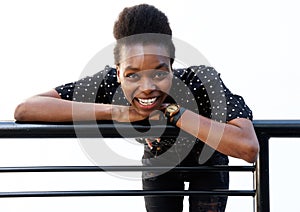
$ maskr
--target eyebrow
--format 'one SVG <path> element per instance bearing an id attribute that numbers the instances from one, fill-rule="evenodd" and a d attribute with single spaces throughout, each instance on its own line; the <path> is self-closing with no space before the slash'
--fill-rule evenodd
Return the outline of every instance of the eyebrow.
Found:
<path id="1" fill-rule="evenodd" d="M 160 63 L 159 65 L 152 69 L 159 69 L 163 67 L 169 68 L 169 65 L 165 63 Z M 136 71 L 140 71 L 140 69 L 135 67 L 133 67 L 130 65 L 126 67 L 125 70 L 125 71 L 130 70 Z"/>

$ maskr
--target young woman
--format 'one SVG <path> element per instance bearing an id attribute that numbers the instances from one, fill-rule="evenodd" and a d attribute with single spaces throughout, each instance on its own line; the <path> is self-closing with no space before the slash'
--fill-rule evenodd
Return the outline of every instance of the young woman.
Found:
<path id="1" fill-rule="evenodd" d="M 256 160 L 259 149 L 258 143 L 252 123 L 252 112 L 245 103 L 242 97 L 231 93 L 219 77 L 218 73 L 213 68 L 202 65 L 173 70 L 172 65 L 174 61 L 175 49 L 172 39 L 172 33 L 166 15 L 153 6 L 143 4 L 123 9 L 114 26 L 114 35 L 117 41 L 114 51 L 115 63 L 115 68 L 107 66 L 101 71 L 92 76 L 86 77 L 78 81 L 59 86 L 45 93 L 34 96 L 17 106 L 15 113 L 15 119 L 19 121 L 36 121 L 59 122 L 79 120 L 114 120 L 120 122 L 132 122 L 151 119 L 161 110 L 168 122 L 190 135 L 184 138 L 170 139 L 163 136 L 160 138 L 143 138 L 146 144 L 143 159 L 143 164 L 152 165 L 159 161 L 173 161 L 176 166 L 227 165 L 229 156 L 243 159 L 250 163 Z M 193 172 L 182 173 L 168 172 L 161 174 L 156 174 L 146 171 L 143 175 L 143 189 L 183 190 L 185 181 L 189 182 L 189 190 L 220 189 L 227 189 L 229 184 L 228 172 Z M 182 211 L 183 205 L 183 196 L 161 196 L 155 197 L 145 196 L 146 211 Z M 227 198 L 222 196 L 191 196 L 189 200 L 190 204 L 190 211 L 224 211 L 226 206 Z M 201 162 L 200 154 L 205 149 L 212 152 L 207 160 Z M 81 108 L 73 113 L 72 108 Z"/>

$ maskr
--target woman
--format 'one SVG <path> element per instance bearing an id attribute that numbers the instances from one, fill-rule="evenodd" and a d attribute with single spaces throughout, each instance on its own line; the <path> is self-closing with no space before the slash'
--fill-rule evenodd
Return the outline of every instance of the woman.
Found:
<path id="1" fill-rule="evenodd" d="M 188 134 L 186 138 L 169 139 L 164 137 L 140 139 L 146 142 L 143 160 L 144 165 L 156 165 L 156 162 L 170 161 L 179 166 L 228 165 L 228 156 L 239 158 L 251 163 L 255 161 L 259 150 L 259 146 L 252 123 L 252 113 L 245 103 L 242 97 L 232 94 L 223 83 L 213 68 L 204 66 L 196 66 L 180 69 L 173 69 L 172 65 L 174 61 L 175 49 L 172 39 L 172 33 L 166 15 L 151 5 L 142 4 L 124 9 L 120 14 L 114 26 L 114 36 L 117 41 L 114 51 L 116 69 L 108 66 L 93 76 L 86 77 L 76 82 L 65 84 L 42 94 L 31 97 L 17 107 L 15 111 L 15 118 L 19 121 L 36 121 L 59 122 L 79 120 L 114 120 L 120 122 L 132 122 L 151 119 L 160 111 L 164 113 L 168 123 L 174 125 Z M 168 172 L 161 174 L 146 171 L 143 175 L 143 189 L 183 190 L 185 181 L 190 182 L 189 190 L 220 189 L 227 189 L 229 182 L 228 172 L 192 173 L 182 173 Z M 222 196 L 191 196 L 189 200 L 190 204 L 190 211 L 225 211 L 227 198 Z M 166 196 L 153 197 L 147 196 L 145 200 L 147 211 L 182 211 L 183 205 L 181 196 L 170 197 Z M 210 151 L 209 158 L 201 162 L 200 154 L 202 150 Z M 180 82 L 184 84 L 186 91 L 180 87 Z M 71 108 L 80 108 L 74 114 Z M 197 106 L 192 108 L 190 102 L 194 102 Z"/>

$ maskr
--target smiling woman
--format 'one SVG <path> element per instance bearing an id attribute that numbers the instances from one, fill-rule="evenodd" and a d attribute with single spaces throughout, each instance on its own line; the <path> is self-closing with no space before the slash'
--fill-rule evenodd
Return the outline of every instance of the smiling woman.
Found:
<path id="1" fill-rule="evenodd" d="M 255 162 L 259 149 L 258 142 L 252 124 L 252 113 L 241 96 L 233 94 L 225 85 L 214 68 L 202 65 L 177 69 L 172 67 L 175 57 L 175 49 L 172 39 L 172 33 L 166 16 L 156 8 L 149 5 L 144 4 L 123 9 L 114 27 L 114 34 L 117 41 L 114 51 L 116 69 L 107 65 L 102 71 L 74 82 L 59 86 L 45 93 L 30 98 L 16 107 L 15 118 L 20 121 L 45 121 L 104 120 L 114 120 L 120 122 L 131 122 L 142 121 L 146 124 L 153 118 L 153 114 L 163 112 L 166 117 L 159 117 L 187 133 L 187 137 L 179 137 L 175 139 L 170 139 L 163 135 L 159 138 L 147 138 L 147 135 L 143 136 L 146 143 L 142 163 L 146 165 L 200 166 L 205 165 L 228 165 L 228 155 L 243 159 L 249 162 Z M 229 185 L 228 172 L 192 173 L 183 173 L 144 171 L 143 176 L 143 189 L 184 190 L 184 182 L 189 182 L 189 190 L 222 189 L 227 189 Z M 146 211 L 182 211 L 183 206 L 182 201 L 184 196 L 176 196 L 152 197 L 145 197 Z M 221 196 L 191 196 L 189 200 L 191 211 L 225 211 L 227 197 Z M 74 114 L 73 108 L 79 108 Z"/>
<path id="2" fill-rule="evenodd" d="M 130 50 L 122 54 L 123 61 L 117 66 L 117 70 L 118 82 L 122 85 L 122 89 L 126 98 L 136 110 L 139 114 L 143 114 L 145 118 L 149 116 L 151 112 L 161 109 L 164 102 L 171 87 L 173 75 L 170 62 L 170 58 L 163 55 L 168 55 L 167 50 L 163 47 L 153 44 L 144 46 L 141 44 L 132 46 L 126 47 Z"/>

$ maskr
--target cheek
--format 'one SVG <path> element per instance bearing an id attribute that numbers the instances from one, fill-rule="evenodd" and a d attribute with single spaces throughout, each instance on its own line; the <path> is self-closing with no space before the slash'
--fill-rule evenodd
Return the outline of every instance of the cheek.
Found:
<path id="1" fill-rule="evenodd" d="M 159 89 L 164 92 L 167 93 L 169 93 L 170 90 L 172 85 L 172 80 L 173 79 L 169 78 L 165 80 L 164 80 L 159 83 Z"/>
<path id="2" fill-rule="evenodd" d="M 132 100 L 132 95 L 135 89 L 135 85 L 131 83 L 125 82 L 124 84 L 124 81 L 121 81 L 121 88 L 127 100 L 130 101 Z"/>

